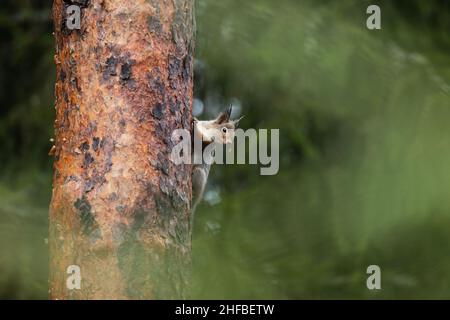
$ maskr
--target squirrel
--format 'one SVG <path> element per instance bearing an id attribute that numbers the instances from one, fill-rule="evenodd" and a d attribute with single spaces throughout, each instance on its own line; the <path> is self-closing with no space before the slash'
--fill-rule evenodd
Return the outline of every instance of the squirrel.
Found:
<path id="1" fill-rule="evenodd" d="M 234 143 L 233 142 L 235 134 L 234 130 L 237 128 L 239 122 L 243 117 L 236 120 L 230 120 L 232 106 L 229 106 L 226 111 L 222 112 L 214 120 L 201 121 L 194 117 L 193 122 L 194 140 L 202 141 L 201 154 L 194 146 L 193 159 L 192 183 L 193 197 L 192 213 L 195 209 L 202 199 L 209 174 L 212 161 L 214 154 L 214 148 L 210 153 L 205 155 L 204 152 L 207 147 L 212 144 L 222 145 Z"/>

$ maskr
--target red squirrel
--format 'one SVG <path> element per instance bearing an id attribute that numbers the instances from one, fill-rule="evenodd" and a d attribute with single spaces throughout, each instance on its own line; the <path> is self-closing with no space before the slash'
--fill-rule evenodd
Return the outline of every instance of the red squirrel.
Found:
<path id="1" fill-rule="evenodd" d="M 220 145 L 229 144 L 233 143 L 235 133 L 234 131 L 242 117 L 236 120 L 231 120 L 230 118 L 232 109 L 231 105 L 226 111 L 222 112 L 213 120 L 202 121 L 195 118 L 193 122 L 194 140 L 202 141 L 201 154 L 194 146 L 193 158 L 194 160 L 192 176 L 193 199 L 192 212 L 195 212 L 196 207 L 201 200 L 203 195 L 209 174 L 210 168 L 214 155 L 214 151 L 205 154 L 205 148 L 212 144 L 212 143 Z"/>

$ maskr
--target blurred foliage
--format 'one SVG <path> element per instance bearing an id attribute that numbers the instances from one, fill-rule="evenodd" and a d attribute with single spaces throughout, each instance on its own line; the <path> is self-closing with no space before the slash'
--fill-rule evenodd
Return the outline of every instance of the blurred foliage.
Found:
<path id="1" fill-rule="evenodd" d="M 0 298 L 47 298 L 48 255 L 45 241 L 48 231 L 47 216 L 51 190 L 51 159 L 47 155 L 51 145 L 49 141 L 53 131 L 54 103 L 53 93 L 54 75 L 52 26 L 50 16 L 49 1 L 42 0 L 17 1 L 10 0 L 1 2 L 0 9 L 0 178 Z"/>
<path id="2" fill-rule="evenodd" d="M 242 128 L 280 128 L 280 173 L 274 176 L 260 176 L 258 165 L 214 166 L 207 196 L 196 215 L 193 249 L 194 267 L 193 298 L 450 298 L 450 257 L 446 252 L 450 243 L 450 166 L 450 115 L 449 2 L 444 0 L 422 1 L 377 1 L 382 9 L 382 30 L 370 31 L 365 26 L 369 1 L 345 0 L 341 1 L 197 0 L 196 97 L 205 104 L 204 118 L 230 102 L 242 105 Z M 47 155 L 52 134 L 54 69 L 52 28 L 48 1 L 3 0 L 0 9 L 0 106 L 0 298 L 47 298 L 47 211 L 51 190 L 51 160 Z M 382 273 L 382 291 L 369 291 L 366 287 L 366 267 L 371 264 L 380 265 Z"/>

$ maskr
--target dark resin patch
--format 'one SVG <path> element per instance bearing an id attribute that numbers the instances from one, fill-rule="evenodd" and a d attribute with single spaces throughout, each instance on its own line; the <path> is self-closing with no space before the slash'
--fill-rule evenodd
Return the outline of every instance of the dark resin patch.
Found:
<path id="1" fill-rule="evenodd" d="M 94 162 L 94 158 L 92 156 L 88 151 L 87 153 L 85 153 L 84 161 L 83 166 L 84 168 L 88 168 L 90 164 L 92 164 Z"/>
<path id="2" fill-rule="evenodd" d="M 118 62 L 118 60 L 116 57 L 112 56 L 108 58 L 105 64 L 106 67 L 105 68 L 103 74 L 103 78 L 104 80 L 108 80 L 110 76 L 116 76 L 117 74 L 116 70 Z"/>
<path id="3" fill-rule="evenodd" d="M 82 198 L 76 200 L 75 204 L 74 202 L 74 207 L 77 209 L 79 214 L 82 227 L 82 232 L 86 235 L 90 234 L 95 228 L 95 223 L 96 225 L 95 219 L 91 211 L 92 209 L 90 204 L 84 195 Z"/>
<path id="4" fill-rule="evenodd" d="M 149 31 L 158 35 L 161 35 L 162 31 L 163 31 L 161 23 L 157 16 L 149 16 L 147 23 Z"/>
<path id="5" fill-rule="evenodd" d="M 63 82 L 64 82 L 67 76 L 65 71 L 62 69 L 60 71 L 60 81 Z"/>
<path id="6" fill-rule="evenodd" d="M 120 79 L 123 81 L 129 80 L 131 77 L 132 70 L 132 66 L 131 62 L 127 62 L 123 64 L 122 63 L 120 75 Z"/>
<path id="7" fill-rule="evenodd" d="M 163 119 L 164 115 L 163 105 L 161 103 L 157 103 L 155 107 L 153 109 L 152 113 L 155 118 L 159 120 Z"/>
<path id="8" fill-rule="evenodd" d="M 92 146 L 95 152 L 96 150 L 97 152 L 100 143 L 100 139 L 98 137 L 94 137 L 93 140 Z"/>
<path id="9" fill-rule="evenodd" d="M 84 142 L 80 147 L 80 148 L 84 153 L 84 151 L 88 151 L 90 148 L 89 144 L 88 142 Z"/>

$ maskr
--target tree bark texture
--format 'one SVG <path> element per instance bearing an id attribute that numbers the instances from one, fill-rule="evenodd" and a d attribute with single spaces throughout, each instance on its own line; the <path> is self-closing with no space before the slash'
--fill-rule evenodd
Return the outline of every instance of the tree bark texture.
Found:
<path id="1" fill-rule="evenodd" d="M 193 0 L 55 0 L 53 5 L 56 45 L 56 107 L 53 188 L 49 217 L 50 221 L 49 240 L 50 253 L 49 290 L 51 299 L 138 299 L 185 298 L 189 275 L 191 240 L 190 212 L 191 192 L 191 165 L 174 165 L 168 158 L 172 148 L 171 133 L 178 128 L 191 129 L 193 92 L 193 53 L 195 28 Z M 66 25 L 67 9 L 71 4 L 81 7 L 81 29 L 70 30 Z M 70 289 L 66 284 L 68 277 L 67 268 L 72 265 L 80 266 L 81 289 Z"/>

